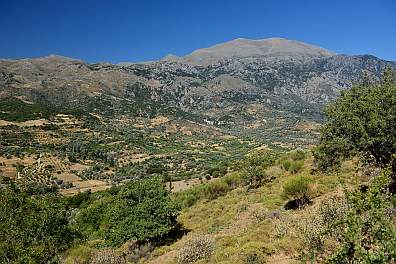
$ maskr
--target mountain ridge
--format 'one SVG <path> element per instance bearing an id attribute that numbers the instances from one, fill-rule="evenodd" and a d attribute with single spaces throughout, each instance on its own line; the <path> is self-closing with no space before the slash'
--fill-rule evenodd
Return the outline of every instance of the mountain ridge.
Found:
<path id="1" fill-rule="evenodd" d="M 187 63 L 198 65 L 205 65 L 218 62 L 218 60 L 236 57 L 242 58 L 247 57 L 274 56 L 310 56 L 314 57 L 329 56 L 335 55 L 335 53 L 323 48 L 298 41 L 281 38 L 277 38 L 257 39 L 257 40 L 242 38 L 238 38 L 233 40 L 217 44 L 209 47 L 196 50 L 185 56 L 181 57 L 181 60 Z"/>
<path id="2" fill-rule="evenodd" d="M 11 60 L 0 60 L 0 100 L 11 97 L 64 109 L 76 109 L 80 111 L 117 115 L 131 114 L 135 116 L 152 116 L 169 112 L 169 107 L 173 108 L 173 113 L 180 112 L 201 116 L 201 121 L 209 120 L 218 124 L 245 129 L 246 120 L 260 122 L 252 127 L 264 126 L 264 119 L 275 118 L 281 111 L 299 116 L 302 120 L 307 118 L 322 119 L 322 107 L 338 96 L 342 90 L 350 88 L 352 84 L 358 82 L 366 71 L 373 81 L 378 81 L 385 67 L 396 67 L 396 63 L 383 60 L 371 55 L 362 55 L 354 56 L 334 54 L 327 50 L 299 42 L 276 38 L 256 41 L 240 39 L 209 47 L 215 56 L 209 57 L 209 62 L 214 58 L 215 62 L 201 65 L 188 62 L 189 57 L 170 56 L 164 60 L 142 63 L 113 64 L 109 63 L 88 63 L 80 60 L 54 55 L 33 59 Z M 252 105 L 259 105 L 258 109 L 253 115 L 248 108 Z M 247 51 L 243 49 L 246 45 L 257 47 Z M 201 53 L 199 49 L 194 56 Z M 281 43 L 279 47 L 275 47 L 277 43 Z"/>

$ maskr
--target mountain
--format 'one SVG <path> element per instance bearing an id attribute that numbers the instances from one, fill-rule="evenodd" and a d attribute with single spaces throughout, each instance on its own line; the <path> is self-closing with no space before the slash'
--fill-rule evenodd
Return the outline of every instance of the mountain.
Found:
<path id="1" fill-rule="evenodd" d="M 252 40 L 241 38 L 239 38 L 234 40 L 207 48 L 197 50 L 182 58 L 181 61 L 195 65 L 207 65 L 217 63 L 223 60 L 234 58 L 263 57 L 291 57 L 295 58 L 324 57 L 335 55 L 335 53 L 322 48 L 310 45 L 297 41 L 280 38 L 273 38 L 258 40 Z"/>
<path id="2" fill-rule="evenodd" d="M 338 96 L 342 90 L 347 89 L 360 80 L 365 71 L 375 82 L 379 79 L 385 67 L 396 67 L 396 63 L 383 60 L 370 55 L 349 56 L 336 54 L 328 50 L 296 41 L 277 38 L 260 40 L 238 39 L 211 47 L 197 50 L 184 57 L 170 55 L 159 61 L 140 63 L 125 63 L 117 65 L 106 63 L 91 64 L 78 60 L 53 55 L 35 59 L 9 60 L 0 60 L 0 97 L 3 101 L 14 97 L 25 102 L 48 105 L 58 109 L 71 109 L 108 115 L 124 115 L 150 117 L 160 114 L 172 114 L 184 119 L 187 115 L 201 122 L 206 122 L 238 131 L 257 131 L 261 128 L 271 129 L 283 120 L 321 120 L 323 106 Z"/>

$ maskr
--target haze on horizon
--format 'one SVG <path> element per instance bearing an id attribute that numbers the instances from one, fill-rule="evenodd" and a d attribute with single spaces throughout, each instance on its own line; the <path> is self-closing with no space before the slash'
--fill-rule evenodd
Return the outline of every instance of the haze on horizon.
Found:
<path id="1" fill-rule="evenodd" d="M 0 58 L 18 58 L 37 57 L 54 54 L 81 59 L 90 62 L 108 61 L 114 63 L 128 61 L 136 62 L 140 61 L 157 60 L 171 53 L 181 57 L 195 50 L 239 38 L 258 39 L 278 37 L 305 42 L 342 54 L 370 54 L 388 60 L 396 61 L 396 2 L 391 0 L 367 1 L 343 1 L 339 0 L 322 3 L 315 1 L 231 1 L 222 0 L 214 1 L 188 1 L 176 0 L 171 2 L 163 0 L 153 1 L 114 1 L 110 2 L 102 0 L 76 1 L 61 0 L 57 1 L 41 0 L 36 1 L 20 0 L 13 1 L 5 0 L 0 3 L 0 18 L 1 26 Z"/>

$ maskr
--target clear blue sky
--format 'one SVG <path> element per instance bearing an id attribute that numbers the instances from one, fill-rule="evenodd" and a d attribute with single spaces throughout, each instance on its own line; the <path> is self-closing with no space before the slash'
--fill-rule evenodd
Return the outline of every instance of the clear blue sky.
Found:
<path id="1" fill-rule="evenodd" d="M 246 0 L 242 1 L 224 0 L 139 0 L 105 0 L 0 0 L 0 58 L 17 58 L 34 57 L 55 54 L 78 58 L 91 62 L 106 61 L 112 62 L 129 61 L 140 61 L 158 59 L 169 53 L 185 55 L 196 49 L 208 46 L 240 37 L 256 39 L 272 37 L 281 37 L 298 40 L 317 45 L 343 54 L 372 54 L 384 59 L 396 61 L 396 0 L 310 0 L 274 0 L 264 1 Z"/>

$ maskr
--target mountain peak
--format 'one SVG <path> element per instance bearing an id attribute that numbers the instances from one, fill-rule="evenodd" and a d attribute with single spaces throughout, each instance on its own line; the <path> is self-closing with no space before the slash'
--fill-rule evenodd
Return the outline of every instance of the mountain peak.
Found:
<path id="1" fill-rule="evenodd" d="M 188 63 L 205 65 L 215 63 L 223 59 L 236 57 L 240 58 L 251 57 L 257 57 L 264 56 L 269 57 L 273 56 L 288 57 L 325 57 L 335 55 L 335 53 L 325 49 L 298 41 L 275 37 L 276 38 L 271 38 L 254 40 L 243 38 L 239 38 L 223 43 L 218 44 L 207 48 L 199 49 L 184 57 L 183 60 Z"/>
<path id="2" fill-rule="evenodd" d="M 161 59 L 161 60 L 168 61 L 176 61 L 180 60 L 180 57 L 176 55 L 172 54 L 167 54 L 166 56 Z"/>

